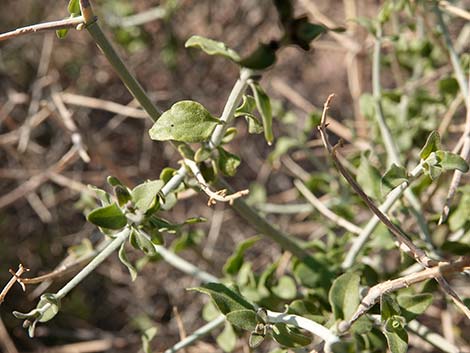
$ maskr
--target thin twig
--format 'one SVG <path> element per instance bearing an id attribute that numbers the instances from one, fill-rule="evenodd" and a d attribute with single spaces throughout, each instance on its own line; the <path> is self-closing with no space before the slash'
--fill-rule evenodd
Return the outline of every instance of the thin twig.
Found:
<path id="1" fill-rule="evenodd" d="M 438 278 L 448 274 L 462 272 L 470 267 L 470 257 L 465 257 L 452 263 L 448 262 L 442 262 L 437 265 L 409 275 L 377 284 L 369 289 L 366 295 L 362 300 L 358 308 L 346 325 L 342 324 L 341 330 L 349 328 L 352 324 L 370 309 L 383 295 L 409 286 L 430 279 L 438 279 Z"/>
<path id="2" fill-rule="evenodd" d="M 339 216 L 333 212 L 327 207 L 307 188 L 305 184 L 298 179 L 294 180 L 294 185 L 307 200 L 323 215 L 329 219 L 336 224 L 344 228 L 352 233 L 357 234 L 361 233 L 362 229 L 354 224 Z"/>
<path id="3" fill-rule="evenodd" d="M 0 41 L 3 41 L 12 38 L 27 34 L 32 33 L 43 31 L 57 30 L 69 28 L 75 28 L 80 25 L 84 23 L 84 19 L 81 15 L 77 17 L 75 17 L 62 20 L 48 22 L 19 28 L 13 31 L 7 32 L 0 35 Z"/>
<path id="4" fill-rule="evenodd" d="M 1 292 L 0 293 L 0 304 L 3 302 L 6 296 L 15 283 L 19 283 L 24 291 L 25 291 L 25 286 L 21 283 L 20 278 L 22 274 L 30 270 L 26 268 L 21 264 L 20 263 L 18 270 L 15 272 L 11 270 L 9 271 L 12 275 L 13 276 L 5 286 Z"/>
<path id="5" fill-rule="evenodd" d="M 209 197 L 208 205 L 210 206 L 214 205 L 217 201 L 224 202 L 228 202 L 231 206 L 235 199 L 242 197 L 248 194 L 250 190 L 246 189 L 242 190 L 226 196 L 227 189 L 223 189 L 218 191 L 213 191 L 208 184 L 205 179 L 196 163 L 193 161 L 185 158 L 184 163 L 187 167 L 188 166 L 198 182 L 200 187 Z"/>

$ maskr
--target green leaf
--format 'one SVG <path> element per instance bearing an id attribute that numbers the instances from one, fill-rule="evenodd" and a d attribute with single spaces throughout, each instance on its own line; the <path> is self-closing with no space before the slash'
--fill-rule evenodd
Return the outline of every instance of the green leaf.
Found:
<path id="1" fill-rule="evenodd" d="M 257 49 L 252 53 L 246 57 L 238 61 L 241 66 L 247 68 L 254 70 L 262 70 L 267 68 L 275 63 L 276 59 L 276 52 L 278 48 L 277 42 L 273 42 L 269 44 L 260 43 Z"/>
<path id="2" fill-rule="evenodd" d="M 329 301 L 332 308 L 335 319 L 347 320 L 351 318 L 358 306 L 360 301 L 359 294 L 359 290 L 360 276 L 356 273 L 348 272 L 343 274 L 334 281 L 329 292 Z"/>
<path id="3" fill-rule="evenodd" d="M 88 214 L 87 219 L 89 222 L 94 224 L 100 227 L 110 229 L 120 229 L 127 225 L 127 219 L 117 204 L 113 203 L 111 205 L 95 209 Z"/>
<path id="4" fill-rule="evenodd" d="M 425 160 L 426 159 L 427 159 L 432 152 L 435 152 L 441 149 L 440 135 L 439 134 L 435 129 L 434 131 L 432 131 L 428 137 L 424 146 L 420 152 L 420 158 Z"/>
<path id="5" fill-rule="evenodd" d="M 106 206 L 111 204 L 112 202 L 111 196 L 105 191 L 92 185 L 87 185 L 88 189 L 92 192 L 97 199 L 101 201 L 102 206 Z"/>
<path id="6" fill-rule="evenodd" d="M 255 348 L 257 347 L 264 341 L 265 337 L 264 335 L 256 332 L 251 332 L 249 339 L 249 347 L 251 348 Z"/>
<path id="7" fill-rule="evenodd" d="M 223 56 L 237 63 L 240 59 L 240 56 L 235 51 L 228 47 L 225 43 L 217 41 L 211 39 L 196 35 L 194 35 L 185 42 L 185 47 L 198 47 L 206 53 L 210 55 L 216 55 Z"/>
<path id="8" fill-rule="evenodd" d="M 237 128 L 233 127 L 231 127 L 227 129 L 223 137 L 221 142 L 222 144 L 226 144 L 232 141 L 238 133 L 238 132 Z"/>
<path id="9" fill-rule="evenodd" d="M 223 272 L 229 275 L 236 275 L 240 269 L 242 265 L 244 260 L 244 256 L 245 252 L 257 242 L 261 237 L 256 236 L 247 239 L 238 244 L 236 249 L 233 255 L 228 258 L 223 267 Z"/>
<path id="10" fill-rule="evenodd" d="M 42 309 L 45 305 L 50 304 L 49 308 L 38 318 L 39 323 L 40 322 L 46 322 L 50 320 L 54 317 L 56 316 L 60 309 L 60 301 L 56 295 L 50 293 L 46 293 L 42 295 L 41 296 L 40 300 L 37 306 L 37 309 Z"/>
<path id="11" fill-rule="evenodd" d="M 382 322 L 386 322 L 389 319 L 393 317 L 401 314 L 401 310 L 397 302 L 389 295 L 382 295 L 380 299 L 380 304 L 381 318 Z"/>
<path id="12" fill-rule="evenodd" d="M 125 251 L 125 243 L 123 243 L 120 248 L 118 254 L 119 259 L 127 268 L 131 276 L 132 281 L 136 281 L 135 280 L 137 277 L 137 271 L 127 258 Z"/>
<path id="13" fill-rule="evenodd" d="M 469 168 L 468 164 L 460 155 L 450 152 L 440 150 L 435 152 L 440 161 L 439 163 L 444 170 L 458 170 L 464 173 L 468 172 Z"/>
<path id="14" fill-rule="evenodd" d="M 404 182 L 408 181 L 406 168 L 397 165 L 397 164 L 393 163 L 389 168 L 381 179 L 381 186 L 382 194 L 385 195 L 387 194 L 396 187 Z"/>
<path id="15" fill-rule="evenodd" d="M 223 331 L 217 336 L 216 341 L 221 349 L 225 352 L 230 352 L 234 350 L 236 345 L 237 339 L 235 332 L 231 324 L 227 323 L 226 323 Z"/>
<path id="16" fill-rule="evenodd" d="M 159 176 L 159 179 L 163 181 L 165 184 L 173 177 L 176 172 L 176 171 L 174 168 L 166 167 L 161 172 Z"/>
<path id="17" fill-rule="evenodd" d="M 234 176 L 236 173 L 236 171 L 241 162 L 239 157 L 226 151 L 222 148 L 218 146 L 219 156 L 219 157 L 217 161 L 218 163 L 218 167 L 222 173 L 228 176 Z"/>
<path id="18" fill-rule="evenodd" d="M 113 188 L 114 189 L 114 193 L 118 202 L 119 206 L 122 207 L 125 205 L 132 199 L 131 195 L 126 187 L 119 185 L 118 185 Z"/>
<path id="19" fill-rule="evenodd" d="M 256 107 L 256 103 L 254 97 L 249 95 L 243 95 L 242 102 L 240 106 L 236 109 L 234 117 L 238 117 L 247 115 L 251 115 L 253 111 Z"/>
<path id="20" fill-rule="evenodd" d="M 389 321 L 385 324 L 385 328 L 383 332 L 387 340 L 388 345 L 391 353 L 406 353 L 408 345 L 408 336 L 406 331 L 395 317 L 393 317 L 387 320 Z"/>
<path id="21" fill-rule="evenodd" d="M 380 184 L 381 176 L 378 170 L 371 163 L 369 159 L 370 152 L 365 152 L 361 154 L 360 164 L 357 172 L 356 179 L 359 184 L 364 190 L 366 194 L 377 199 L 381 199 Z"/>
<path id="22" fill-rule="evenodd" d="M 154 337 L 156 336 L 157 332 L 157 328 L 155 327 L 150 327 L 145 330 L 142 334 L 141 338 L 142 342 L 142 348 L 144 352 L 145 353 L 152 353 L 152 350 L 150 344 Z"/>
<path id="23" fill-rule="evenodd" d="M 258 83 L 251 83 L 250 86 L 253 92 L 257 108 L 262 118 L 264 130 L 265 138 L 268 144 L 271 145 L 274 139 L 272 128 L 272 112 L 270 100 L 264 91 Z"/>
<path id="24" fill-rule="evenodd" d="M 272 329 L 272 333 L 273 339 L 277 341 L 280 345 L 293 348 L 298 348 L 303 347 L 309 345 L 312 341 L 312 337 L 304 334 L 298 329 L 295 327 L 288 326 L 282 323 L 278 323 L 273 325 Z"/>
<path id="25" fill-rule="evenodd" d="M 278 297 L 285 300 L 291 300 L 295 298 L 297 294 L 297 287 L 295 282 L 294 279 L 288 276 L 284 276 L 280 277 L 276 286 L 271 287 L 271 291 Z"/>
<path id="26" fill-rule="evenodd" d="M 256 312 L 253 310 L 242 309 L 244 310 L 239 310 L 233 311 L 227 314 L 226 315 L 226 319 L 233 325 L 247 331 L 253 331 L 257 325 Z"/>
<path id="27" fill-rule="evenodd" d="M 133 247 L 144 252 L 147 256 L 153 256 L 157 254 L 155 249 L 154 244 L 146 235 L 141 232 L 137 230 L 133 230 L 129 238 L 131 243 Z"/>
<path id="28" fill-rule="evenodd" d="M 211 152 L 211 150 L 205 146 L 201 146 L 195 153 L 194 156 L 194 160 L 196 163 L 200 163 L 210 158 Z"/>
<path id="29" fill-rule="evenodd" d="M 107 180 L 107 182 L 111 187 L 120 186 L 124 186 L 124 184 L 116 177 L 112 176 L 108 176 L 106 180 Z"/>
<path id="30" fill-rule="evenodd" d="M 56 36 L 60 39 L 62 39 L 66 37 L 69 31 L 69 29 L 58 29 L 60 30 L 56 30 Z"/>
<path id="31" fill-rule="evenodd" d="M 248 132 L 251 134 L 261 134 L 264 130 L 263 126 L 255 116 L 250 115 L 246 115 L 245 117 L 248 123 Z"/>
<path id="32" fill-rule="evenodd" d="M 72 15 L 76 15 L 76 16 L 80 15 L 81 12 L 80 7 L 79 0 L 70 0 L 68 6 L 68 12 Z"/>
<path id="33" fill-rule="evenodd" d="M 429 293 L 420 293 L 422 294 L 404 295 L 400 295 L 396 298 L 398 303 L 402 309 L 402 313 L 406 318 L 408 322 L 418 315 L 422 314 L 432 303 L 433 299 L 433 295 Z"/>
<path id="34" fill-rule="evenodd" d="M 327 32 L 327 28 L 321 25 L 317 24 L 310 23 L 306 17 L 302 17 L 295 20 L 292 26 L 292 32 L 291 39 L 292 43 L 298 45 L 304 50 L 309 50 L 311 41 L 312 41 L 322 34 Z"/>
<path id="35" fill-rule="evenodd" d="M 132 196 L 132 200 L 135 206 L 143 213 L 145 213 L 156 205 L 157 199 L 158 194 L 164 185 L 164 182 L 161 180 L 155 180 L 153 181 L 147 181 L 135 187 L 131 192 Z"/>
<path id="36" fill-rule="evenodd" d="M 176 103 L 157 120 L 149 132 L 151 139 L 161 141 L 172 140 L 190 143 L 207 141 L 215 127 L 220 121 L 214 117 L 199 103 L 192 101 L 181 101 Z"/>
<path id="37" fill-rule="evenodd" d="M 254 306 L 246 300 L 236 292 L 225 285 L 221 283 L 208 283 L 200 287 L 190 289 L 192 290 L 196 290 L 210 296 L 221 313 L 225 315 L 233 311 L 246 309 L 250 310 L 254 310 Z"/>

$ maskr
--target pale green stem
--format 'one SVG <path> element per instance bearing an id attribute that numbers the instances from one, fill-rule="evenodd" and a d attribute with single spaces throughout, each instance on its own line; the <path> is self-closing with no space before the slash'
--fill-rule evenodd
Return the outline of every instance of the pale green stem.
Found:
<path id="1" fill-rule="evenodd" d="M 380 222 L 379 218 L 374 215 L 355 239 L 342 264 L 342 269 L 348 269 L 353 265 L 356 258 L 363 247 L 368 240 L 370 236 Z M 410 181 L 406 181 L 394 188 L 387 196 L 385 201 L 379 208 L 383 213 L 387 213 L 391 208 L 402 196 L 405 191 L 409 186 Z M 410 180 L 417 178 L 423 173 L 423 168 L 421 163 L 410 172 Z"/>
<path id="2" fill-rule="evenodd" d="M 56 298 L 60 300 L 64 297 L 74 288 L 82 281 L 102 263 L 109 256 L 113 253 L 125 242 L 128 237 L 130 233 L 130 229 L 125 227 L 121 232 L 117 233 L 114 239 L 89 263 L 76 275 L 63 287 L 55 294 Z M 48 303 L 41 308 L 40 311 L 43 315 L 50 307 L 52 305 Z"/>
<path id="3" fill-rule="evenodd" d="M 97 20 L 86 25 L 86 28 L 95 41 L 98 46 L 130 92 L 140 104 L 144 110 L 148 113 L 150 118 L 155 121 L 160 117 L 161 113 L 159 109 L 154 104 L 150 99 L 140 84 L 130 72 L 110 42 L 101 29 L 97 21 Z"/>
<path id="4" fill-rule="evenodd" d="M 334 343 L 339 342 L 339 337 L 334 334 L 331 330 L 318 323 L 301 316 L 271 311 L 267 310 L 267 321 L 272 324 L 277 323 L 282 323 L 292 325 L 303 329 L 310 332 L 315 335 L 321 338 L 325 341 L 325 351 L 327 352 L 331 351 L 331 347 Z"/>
<path id="5" fill-rule="evenodd" d="M 376 111 L 375 115 L 387 153 L 388 161 L 389 165 L 394 164 L 401 165 L 398 149 L 393 138 L 389 128 L 386 122 L 381 101 L 382 97 L 382 90 L 380 80 L 380 70 L 382 35 L 382 27 L 378 23 L 377 28 L 373 57 L 372 74 L 373 93 Z M 418 199 L 411 190 L 408 189 L 404 191 L 404 195 L 408 201 L 421 229 L 424 241 L 429 248 L 432 248 L 432 243 L 428 227 L 425 219 L 423 215 L 422 208 Z"/>

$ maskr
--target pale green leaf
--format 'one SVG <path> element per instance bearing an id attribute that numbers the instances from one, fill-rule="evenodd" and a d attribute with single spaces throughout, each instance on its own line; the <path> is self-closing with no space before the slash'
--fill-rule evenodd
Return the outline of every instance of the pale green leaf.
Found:
<path id="1" fill-rule="evenodd" d="M 434 130 L 430 134 L 427 139 L 425 144 L 419 154 L 421 159 L 426 159 L 433 152 L 435 152 L 441 149 L 441 147 L 440 136 L 438 132 Z"/>
<path id="2" fill-rule="evenodd" d="M 272 128 L 272 110 L 270 100 L 267 95 L 258 83 L 251 83 L 250 86 L 253 92 L 257 108 L 262 118 L 264 130 L 265 138 L 268 144 L 271 145 L 274 139 Z"/>
<path id="3" fill-rule="evenodd" d="M 450 152 L 438 150 L 436 154 L 440 161 L 440 164 L 444 170 L 458 170 L 464 173 L 468 172 L 469 168 L 469 165 L 460 155 Z"/>
<path id="4" fill-rule="evenodd" d="M 353 314 L 356 310 L 360 302 L 359 293 L 360 276 L 356 273 L 348 272 L 341 275 L 341 276 L 334 280 L 329 292 L 329 301 L 332 308 L 335 319 L 347 320 L 350 319 Z"/>
<path id="5" fill-rule="evenodd" d="M 168 111 L 164 112 L 149 131 L 150 137 L 154 140 L 162 141 L 171 140 L 190 143 L 197 142 L 203 142 L 208 140 L 217 124 L 222 123 L 218 119 L 214 117 L 199 103 L 192 101 L 180 101 L 172 106 Z"/>
<path id="6" fill-rule="evenodd" d="M 257 323 L 256 316 L 256 312 L 253 310 L 244 309 L 240 310 L 233 311 L 227 314 L 226 313 L 226 318 L 231 324 L 244 330 L 251 331 L 255 329 Z"/>
<path id="7" fill-rule="evenodd" d="M 163 186 L 164 186 L 164 182 L 161 180 L 155 180 L 151 181 L 147 181 L 143 183 L 136 186 L 131 192 L 132 196 L 132 200 L 134 204 L 141 212 L 146 213 L 150 209 L 156 205 L 157 199 L 158 194 Z"/>
<path id="8" fill-rule="evenodd" d="M 206 53 L 210 55 L 217 55 L 226 57 L 235 62 L 237 62 L 240 60 L 240 56 L 232 49 L 228 47 L 225 43 L 200 36 L 194 35 L 185 42 L 185 47 L 198 47 Z"/>
<path id="9" fill-rule="evenodd" d="M 233 351 L 236 345 L 237 339 L 237 337 L 233 328 L 231 324 L 230 323 L 226 323 L 223 331 L 217 336 L 216 341 L 221 349 L 225 352 L 229 352 Z"/>

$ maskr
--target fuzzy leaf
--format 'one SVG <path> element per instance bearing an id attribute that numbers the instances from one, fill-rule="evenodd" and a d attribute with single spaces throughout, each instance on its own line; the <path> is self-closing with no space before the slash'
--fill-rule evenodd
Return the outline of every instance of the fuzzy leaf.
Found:
<path id="1" fill-rule="evenodd" d="M 291 327 L 281 323 L 276 323 L 278 324 L 273 325 L 272 332 L 273 337 L 280 345 L 293 348 L 298 348 L 303 347 L 309 345 L 312 341 L 312 337 L 304 334 L 301 331 L 294 327 Z"/>
<path id="2" fill-rule="evenodd" d="M 420 152 L 420 155 L 419 153 L 421 159 L 425 159 L 433 152 L 435 152 L 441 149 L 440 136 L 438 132 L 434 130 L 435 131 L 432 131 L 428 137 L 424 146 Z"/>
<path id="3" fill-rule="evenodd" d="M 88 214 L 87 219 L 89 222 L 94 224 L 100 227 L 110 229 L 120 229 L 124 227 L 127 223 L 127 219 L 117 204 L 113 203 L 111 205 L 95 209 Z"/>
<path id="4" fill-rule="evenodd" d="M 406 353 L 408 345 L 408 336 L 406 331 L 401 324 L 398 317 L 392 317 L 386 321 L 384 332 L 383 332 L 387 340 L 388 345 L 391 353 Z"/>
<path id="5" fill-rule="evenodd" d="M 134 204 L 141 212 L 145 213 L 155 205 L 157 196 L 164 184 L 163 180 L 154 180 L 152 181 L 147 181 L 143 183 L 136 186 L 132 191 L 132 200 Z"/>
<path id="6" fill-rule="evenodd" d="M 174 104 L 168 111 L 164 112 L 149 131 L 150 137 L 154 140 L 162 141 L 171 140 L 190 143 L 197 142 L 202 142 L 208 140 L 215 126 L 221 122 L 214 117 L 199 103 L 192 101 L 181 101 Z"/>
<path id="7" fill-rule="evenodd" d="M 240 295 L 225 285 L 220 283 L 208 283 L 200 287 L 192 288 L 192 289 L 206 294 L 210 296 L 222 314 L 226 315 L 230 312 L 238 310 L 242 310 L 246 309 L 255 311 L 253 305 L 247 301 Z"/>
<path id="8" fill-rule="evenodd" d="M 403 310 L 402 309 L 403 316 L 405 316 L 408 321 L 421 314 L 432 304 L 433 299 L 433 295 L 429 293 L 420 293 L 422 294 L 404 295 L 400 295 L 397 297 L 397 301 L 400 306 Z"/>
<path id="9" fill-rule="evenodd" d="M 242 310 L 238 310 L 230 312 L 226 315 L 226 319 L 232 324 L 244 330 L 250 331 L 254 330 L 257 324 L 256 316 L 256 312 L 253 310 L 244 309 Z"/>
<path id="10" fill-rule="evenodd" d="M 469 168 L 469 166 L 467 162 L 459 155 L 451 152 L 443 151 L 440 150 L 436 152 L 437 157 L 440 159 L 439 165 L 440 164 L 444 170 L 458 170 L 464 173 L 468 172 Z"/>
<path id="11" fill-rule="evenodd" d="M 262 118 L 264 130 L 265 138 L 268 144 L 271 145 L 274 139 L 272 128 L 272 110 L 270 100 L 264 91 L 258 83 L 251 83 L 250 86 L 253 92 L 257 108 Z"/>
<path id="12" fill-rule="evenodd" d="M 218 150 L 219 151 L 218 166 L 221 172 L 226 175 L 229 176 L 234 176 L 236 173 L 236 171 L 241 162 L 239 157 L 224 150 L 223 148 L 219 147 Z"/>
<path id="13" fill-rule="evenodd" d="M 259 333 L 255 332 L 251 332 L 249 339 L 249 347 L 251 348 L 255 348 L 257 347 L 264 341 L 265 337 L 265 336 Z"/>
<path id="14" fill-rule="evenodd" d="M 329 292 L 329 301 L 332 307 L 335 319 L 347 320 L 350 319 L 360 302 L 359 293 L 360 276 L 356 273 L 348 272 L 343 274 L 334 281 Z"/>
<path id="15" fill-rule="evenodd" d="M 198 47 L 206 53 L 210 55 L 216 55 L 223 56 L 237 63 L 240 59 L 240 56 L 235 51 L 228 47 L 225 43 L 200 36 L 194 35 L 185 42 L 185 47 Z"/>

